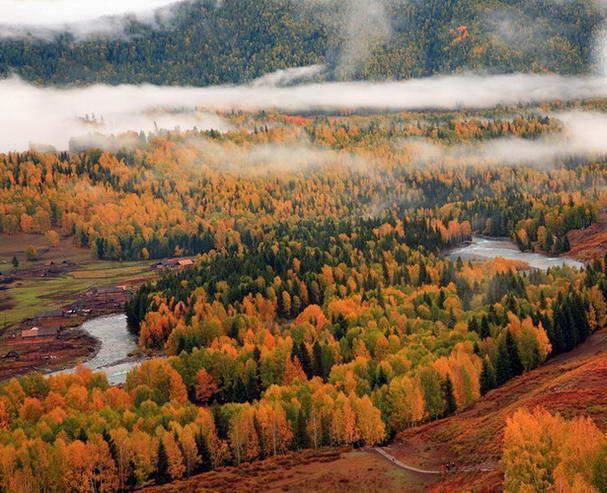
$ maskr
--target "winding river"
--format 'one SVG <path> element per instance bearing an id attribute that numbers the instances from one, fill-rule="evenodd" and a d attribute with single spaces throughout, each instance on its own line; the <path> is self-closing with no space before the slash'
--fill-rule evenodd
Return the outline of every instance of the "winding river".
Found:
<path id="1" fill-rule="evenodd" d="M 101 342 L 100 348 L 94 357 L 84 363 L 84 367 L 105 372 L 111 385 L 125 383 L 127 372 L 141 360 L 128 355 L 137 349 L 137 339 L 128 331 L 126 317 L 123 313 L 88 320 L 80 327 Z M 498 257 L 526 262 L 531 268 L 544 269 L 552 267 L 566 265 L 577 268 L 584 267 L 583 263 L 569 257 L 551 257 L 536 253 L 521 252 L 514 243 L 506 239 L 498 239 L 475 236 L 471 242 L 450 251 L 448 256 L 454 260 L 460 257 L 465 261 L 470 260 L 483 260 Z M 63 371 L 74 371 L 74 367 Z"/>
<path id="2" fill-rule="evenodd" d="M 127 372 L 141 360 L 128 356 L 137 349 L 137 339 L 128 330 L 126 316 L 122 313 L 88 320 L 80 328 L 100 341 L 100 348 L 94 357 L 83 363 L 84 366 L 93 370 L 105 372 L 111 385 L 125 383 Z M 74 367 L 63 371 L 69 372 L 74 371 Z"/>
<path id="3" fill-rule="evenodd" d="M 497 257 L 525 262 L 532 268 L 541 269 L 545 270 L 551 267 L 561 266 L 565 265 L 576 268 L 580 268 L 585 267 L 583 263 L 571 258 L 564 256 L 556 257 L 552 257 L 537 253 L 521 252 L 513 242 L 507 239 L 499 239 L 474 236 L 470 243 L 454 249 L 449 252 L 448 256 L 455 261 L 459 256 L 463 260 L 486 260 Z"/>

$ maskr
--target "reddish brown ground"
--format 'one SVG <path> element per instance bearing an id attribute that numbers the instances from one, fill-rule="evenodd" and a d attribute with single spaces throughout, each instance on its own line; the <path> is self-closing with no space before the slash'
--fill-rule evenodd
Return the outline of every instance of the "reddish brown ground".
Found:
<path id="1" fill-rule="evenodd" d="M 62 239 L 57 247 L 50 248 L 42 235 L 17 234 L 12 236 L 0 235 L 0 381 L 33 371 L 48 371 L 69 367 L 92 356 L 97 350 L 98 341 L 81 330 L 74 329 L 87 319 L 122 311 L 129 292 L 95 292 L 94 288 L 104 288 L 120 285 L 132 289 L 151 277 L 156 275 L 145 262 L 136 265 L 104 262 L 92 258 L 88 250 L 75 247 L 70 239 Z M 47 336 L 28 340 L 21 337 L 21 331 L 33 327 L 44 329 L 66 329 L 60 337 Z M 38 248 L 38 258 L 34 262 L 26 259 L 25 250 L 28 245 Z M 13 294 L 15 289 L 27 290 L 26 302 L 20 304 Z M 19 314 L 6 320 L 6 312 L 16 307 Z M 11 263 L 13 255 L 19 259 L 20 265 L 15 269 Z M 53 288 L 46 288 L 47 283 L 63 278 L 61 284 L 52 284 Z M 71 309 L 76 309 L 74 314 L 65 313 Z"/>
<path id="2" fill-rule="evenodd" d="M 582 260 L 590 260 L 598 257 L 602 258 L 607 251 L 607 210 L 601 210 L 598 221 L 587 228 L 579 230 L 572 231 L 568 234 L 568 238 L 571 248 L 568 254 Z"/>
<path id="3" fill-rule="evenodd" d="M 0 381 L 35 371 L 45 372 L 67 368 L 92 357 L 98 349 L 98 341 L 83 330 L 76 329 L 88 319 L 110 314 L 120 310 L 127 298 L 127 292 L 103 295 L 86 292 L 77 296 L 77 301 L 66 305 L 57 312 L 66 311 L 75 306 L 88 310 L 86 314 L 70 315 L 59 313 L 53 316 L 42 314 L 33 318 L 27 319 L 6 329 L 0 338 Z M 60 335 L 33 338 L 29 339 L 21 337 L 21 331 L 35 326 L 41 329 L 66 329 Z"/>
<path id="4" fill-rule="evenodd" d="M 179 481 L 160 487 L 150 487 L 144 491 L 150 493 L 206 492 L 311 492 L 336 493 L 340 492 L 359 493 L 412 493 L 425 491 L 435 479 L 425 476 L 421 476 L 401 470 L 372 450 L 331 450 L 320 453 L 309 452 L 293 453 L 280 457 L 215 471 L 198 475 L 186 480 Z"/>
<path id="5" fill-rule="evenodd" d="M 68 332 L 63 338 L 52 337 L 40 337 L 35 339 L 5 338 L 1 344 L 2 354 L 0 358 L 0 380 L 6 380 L 12 377 L 21 375 L 34 371 L 46 371 L 64 368 L 79 360 L 84 360 L 93 356 L 97 347 L 97 340 L 82 331 L 76 330 Z M 13 356 L 16 352 L 17 357 Z"/>
<path id="6" fill-rule="evenodd" d="M 455 463 L 457 472 L 444 476 L 442 481 L 434 487 L 434 491 L 499 491 L 502 475 L 499 466 L 505 422 L 518 408 L 542 406 L 551 411 L 570 417 L 583 415 L 592 417 L 601 429 L 607 429 L 607 329 L 592 336 L 588 342 L 570 353 L 559 356 L 540 368 L 513 380 L 502 387 L 491 392 L 466 411 L 447 419 L 427 424 L 400 434 L 392 448 L 392 454 L 407 463 L 412 463 L 419 454 L 415 451 L 415 447 L 423 449 L 428 454 L 441 460 Z"/>

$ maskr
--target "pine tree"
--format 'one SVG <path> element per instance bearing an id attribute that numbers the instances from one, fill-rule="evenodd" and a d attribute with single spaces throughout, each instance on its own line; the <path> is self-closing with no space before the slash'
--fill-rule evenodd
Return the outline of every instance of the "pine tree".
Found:
<path id="1" fill-rule="evenodd" d="M 476 317 L 472 317 L 469 322 L 468 325 L 468 330 L 471 332 L 480 333 L 480 328 L 477 320 Z"/>
<path id="2" fill-rule="evenodd" d="M 480 378 L 480 389 L 482 396 L 486 393 L 497 386 L 495 371 L 491 362 L 487 356 L 483 360 L 483 364 L 481 373 Z"/>
<path id="3" fill-rule="evenodd" d="M 523 373 L 524 369 L 521 361 L 516 343 L 512 334 L 510 330 L 507 330 L 505 342 L 509 357 L 512 376 L 517 376 Z"/>
<path id="4" fill-rule="evenodd" d="M 297 417 L 295 435 L 295 442 L 298 449 L 303 449 L 308 447 L 308 437 L 306 429 L 307 425 L 306 417 L 302 409 L 300 407 Z"/>
<path id="5" fill-rule="evenodd" d="M 210 470 L 212 466 L 209 448 L 208 448 L 206 439 L 202 432 L 200 432 L 195 435 L 195 439 L 198 452 L 201 459 L 199 470 L 204 471 Z"/>
<path id="6" fill-rule="evenodd" d="M 505 337 L 501 337 L 498 344 L 495 368 L 496 383 L 499 386 L 503 384 L 510 379 L 513 375 L 510 359 L 510 355 L 506 344 Z"/>
<path id="7" fill-rule="evenodd" d="M 487 316 L 485 314 L 482 319 L 480 329 L 480 335 L 481 339 L 484 339 L 491 336 L 489 321 Z"/>
<path id="8" fill-rule="evenodd" d="M 164 441 L 160 440 L 159 444 L 155 476 L 157 483 L 162 483 L 166 482 L 170 480 L 168 456 L 163 442 Z"/>
<path id="9" fill-rule="evenodd" d="M 313 345 L 312 351 L 313 355 L 312 361 L 313 373 L 316 376 L 323 376 L 322 361 L 322 348 L 318 340 L 316 340 Z"/>
<path id="10" fill-rule="evenodd" d="M 314 371 L 311 360 L 309 352 L 304 342 L 301 342 L 298 346 L 298 357 L 300 361 L 303 370 L 307 377 L 308 378 L 312 378 L 314 375 Z"/>
<path id="11" fill-rule="evenodd" d="M 382 366 L 380 364 L 375 381 L 375 387 L 379 388 L 388 383 L 388 378 Z"/>
<path id="12" fill-rule="evenodd" d="M 442 388 L 443 396 L 445 403 L 445 416 L 449 416 L 455 413 L 457 409 L 457 405 L 454 393 L 454 387 L 449 375 L 448 374 L 442 383 Z"/>

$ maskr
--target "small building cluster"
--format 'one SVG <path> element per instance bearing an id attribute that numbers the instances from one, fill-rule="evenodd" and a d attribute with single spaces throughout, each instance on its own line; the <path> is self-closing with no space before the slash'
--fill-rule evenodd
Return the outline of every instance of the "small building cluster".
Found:
<path id="1" fill-rule="evenodd" d="M 175 258 L 165 259 L 153 265 L 154 269 L 167 269 L 180 270 L 192 267 L 195 264 L 192 258 L 185 257 L 183 258 Z"/>

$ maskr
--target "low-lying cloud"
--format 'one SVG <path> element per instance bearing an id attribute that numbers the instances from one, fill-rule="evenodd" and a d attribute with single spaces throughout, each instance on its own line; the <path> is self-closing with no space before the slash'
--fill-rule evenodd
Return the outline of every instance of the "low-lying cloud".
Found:
<path id="1" fill-rule="evenodd" d="M 551 134 L 532 140 L 517 138 L 500 138 L 472 144 L 441 146 L 423 140 L 406 142 L 405 146 L 414 163 L 428 165 L 441 164 L 450 165 L 480 164 L 491 165 L 517 165 L 521 164 L 545 167 L 570 159 L 585 159 L 602 158 L 607 156 L 607 115 L 600 113 L 576 111 L 551 115 L 562 122 L 563 128 L 562 133 Z"/>
<path id="2" fill-rule="evenodd" d="M 134 22 L 155 26 L 169 19 L 174 5 L 185 2 L 182 0 L 106 0 L 102 2 L 86 0 L 0 0 L 0 37 L 11 38 L 33 37 L 34 38 L 49 39 L 57 34 L 67 32 L 79 39 L 97 35 L 122 35 L 129 23 Z"/>
<path id="3" fill-rule="evenodd" d="M 284 143 L 255 144 L 243 146 L 229 143 L 220 144 L 208 139 L 197 138 L 188 140 L 182 145 L 193 146 L 197 149 L 194 165 L 203 164 L 208 167 L 235 174 L 251 176 L 272 174 L 296 173 L 330 167 L 345 168 L 365 173 L 371 169 L 370 162 L 347 151 L 339 151 L 305 142 L 299 141 Z"/>
<path id="4" fill-rule="evenodd" d="M 475 75 L 461 75 L 395 82 L 339 82 L 309 83 L 287 87 L 277 86 L 292 77 L 319 73 L 319 66 L 307 70 L 283 73 L 281 77 L 267 76 L 250 84 L 239 86 L 220 86 L 200 88 L 144 85 L 140 86 L 128 85 L 115 86 L 95 85 L 85 88 L 39 88 L 15 78 L 0 81 L 0 119 L 3 123 L 3 130 L 0 134 L 0 151 L 24 150 L 32 143 L 53 145 L 58 149 L 66 149 L 70 138 L 95 131 L 116 133 L 128 130 L 151 131 L 158 127 L 170 129 L 174 127 L 226 130 L 229 125 L 224 119 L 208 113 L 236 110 L 252 111 L 275 110 L 295 112 L 370 110 L 369 111 L 487 109 L 502 105 L 532 104 L 557 100 L 566 101 L 591 98 L 607 97 L 607 77 L 570 77 L 554 75 L 528 75 L 522 74 L 487 76 Z M 93 126 L 85 120 L 87 115 L 96 115 Z M 98 127 L 102 116 L 104 126 Z"/>

